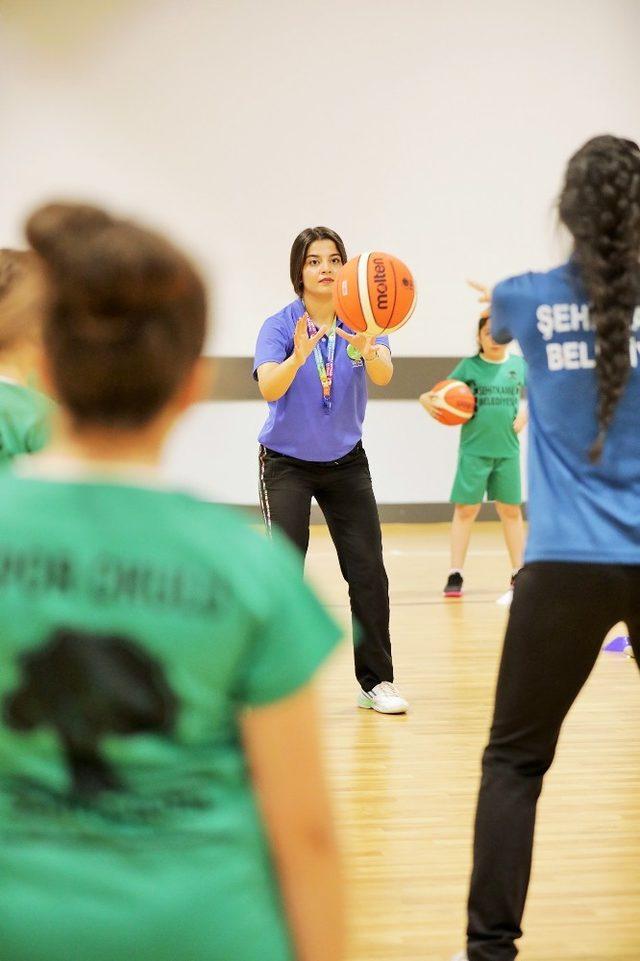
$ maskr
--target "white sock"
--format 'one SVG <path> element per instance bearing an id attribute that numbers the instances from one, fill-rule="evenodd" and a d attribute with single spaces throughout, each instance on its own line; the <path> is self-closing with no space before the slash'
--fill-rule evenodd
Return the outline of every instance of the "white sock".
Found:
<path id="1" fill-rule="evenodd" d="M 454 574 L 459 574 L 462 578 L 463 574 L 463 569 L 451 569 L 449 572 L 449 576 L 450 576 Z"/>

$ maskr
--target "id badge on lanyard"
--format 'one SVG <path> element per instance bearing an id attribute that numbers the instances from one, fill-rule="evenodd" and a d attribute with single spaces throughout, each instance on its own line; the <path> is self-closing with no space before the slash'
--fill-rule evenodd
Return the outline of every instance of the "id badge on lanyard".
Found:
<path id="1" fill-rule="evenodd" d="M 334 371 L 334 364 L 336 341 L 336 325 L 335 320 L 327 338 L 327 358 L 325 363 L 319 343 L 314 346 L 314 357 L 322 389 L 323 411 L 329 415 L 332 405 L 332 390 Z M 307 332 L 310 338 L 317 334 L 317 329 L 309 317 L 307 317 Z"/>

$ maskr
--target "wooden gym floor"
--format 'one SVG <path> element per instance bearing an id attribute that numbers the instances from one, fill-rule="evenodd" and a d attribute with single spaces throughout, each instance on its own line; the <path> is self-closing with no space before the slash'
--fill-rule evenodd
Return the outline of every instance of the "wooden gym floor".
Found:
<path id="1" fill-rule="evenodd" d="M 387 525 L 383 530 L 386 563 L 390 581 L 394 654 L 397 683 L 412 705 L 408 717 L 387 717 L 354 708 L 356 692 L 350 649 L 346 643 L 322 674 L 321 687 L 328 764 L 343 841 L 351 921 L 349 961 L 446 961 L 462 946 L 472 826 L 480 757 L 489 725 L 495 676 L 507 612 L 494 602 L 508 587 L 509 567 L 498 523 L 476 524 L 465 572 L 465 598 L 445 601 L 441 594 L 448 568 L 448 525 Z M 522 961 L 639 961 L 640 952 L 640 686 L 636 662 L 621 655 L 603 654 L 566 724 L 555 763 L 547 777 L 540 804 L 533 877 L 523 926 Z M 306 572 L 337 617 L 348 623 L 348 598 L 326 528 L 313 527 Z"/>

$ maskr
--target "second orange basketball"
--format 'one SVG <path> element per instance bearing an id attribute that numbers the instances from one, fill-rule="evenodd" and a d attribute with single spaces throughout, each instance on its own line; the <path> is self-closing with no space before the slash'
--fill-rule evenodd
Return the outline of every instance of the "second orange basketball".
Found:
<path id="1" fill-rule="evenodd" d="M 397 330 L 408 321 L 415 307 L 416 293 L 412 275 L 407 266 L 393 255 L 377 251 L 363 253 L 344 264 L 338 273 L 334 287 L 334 303 L 336 314 L 341 321 L 353 330 L 375 336 Z"/>

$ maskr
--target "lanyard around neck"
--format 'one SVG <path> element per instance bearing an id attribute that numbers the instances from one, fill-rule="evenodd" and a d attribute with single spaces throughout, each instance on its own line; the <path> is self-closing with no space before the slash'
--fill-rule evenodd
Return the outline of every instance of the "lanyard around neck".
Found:
<path id="1" fill-rule="evenodd" d="M 325 413 L 329 413 L 332 405 L 332 400 L 331 396 L 334 372 L 334 363 L 336 340 L 336 324 L 335 319 L 327 338 L 327 358 L 325 363 L 319 343 L 314 346 L 314 357 L 323 393 L 323 406 Z M 317 329 L 309 317 L 307 317 L 307 333 L 311 338 L 317 333 Z"/>

